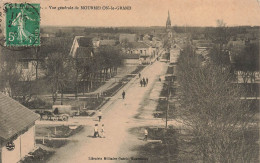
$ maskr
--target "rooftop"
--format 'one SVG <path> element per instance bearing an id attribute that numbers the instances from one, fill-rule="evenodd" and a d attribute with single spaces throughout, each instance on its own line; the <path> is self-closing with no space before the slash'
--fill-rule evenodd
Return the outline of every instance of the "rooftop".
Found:
<path id="1" fill-rule="evenodd" d="M 131 47 L 136 49 L 141 48 L 147 48 L 151 47 L 147 44 L 143 42 L 132 42 L 131 45 Z"/>
<path id="2" fill-rule="evenodd" d="M 40 117 L 35 113 L 11 98 L 1 93 L 0 94 L 0 139 L 7 140 L 13 137 L 32 125 L 33 125 L 35 121 Z"/>

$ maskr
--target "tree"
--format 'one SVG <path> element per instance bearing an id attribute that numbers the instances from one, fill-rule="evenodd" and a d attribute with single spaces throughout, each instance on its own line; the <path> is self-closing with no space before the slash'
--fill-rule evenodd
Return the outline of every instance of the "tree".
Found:
<path id="1" fill-rule="evenodd" d="M 15 97 L 18 96 L 18 92 L 17 92 L 19 80 L 21 79 L 22 75 L 22 70 L 20 66 L 18 64 L 18 58 L 14 55 L 10 54 L 10 55 L 9 55 L 4 54 L 0 55 L 0 80 L 1 78 L 0 86 L 1 90 L 2 90 L 11 97 Z"/>
<path id="2" fill-rule="evenodd" d="M 228 42 L 230 40 L 231 34 L 230 30 L 229 29 L 226 25 L 223 20 L 217 20 L 216 23 L 217 23 L 217 27 L 211 34 L 211 36 L 209 36 L 212 40 L 213 44 L 214 42 L 215 44 L 213 48 L 210 52 L 210 55 L 209 55 L 213 62 L 214 63 L 221 66 L 222 67 L 230 66 L 229 57 L 228 53 L 225 48 L 225 46 Z"/>
<path id="3" fill-rule="evenodd" d="M 103 46 L 99 48 L 98 56 L 99 54 L 101 60 L 101 66 L 102 64 L 104 71 L 105 69 L 105 76 L 108 77 L 108 70 L 110 70 L 109 77 L 113 76 L 115 71 L 115 74 L 117 72 L 117 68 L 122 64 L 122 56 L 120 54 L 120 49 L 117 48 L 113 46 Z"/>
<path id="4" fill-rule="evenodd" d="M 250 78 L 251 83 L 253 83 L 254 82 L 256 77 L 255 76 L 256 72 L 260 71 L 259 70 L 259 45 L 257 44 L 248 44 L 243 49 L 238 51 L 236 55 L 235 53 L 234 60 L 234 62 L 235 70 L 240 71 L 241 74 L 243 79 L 244 83 L 247 83 Z"/>
<path id="5" fill-rule="evenodd" d="M 63 95 L 65 86 L 68 81 L 69 77 L 70 67 L 68 63 L 68 61 L 62 53 L 52 53 L 50 54 L 49 54 L 46 60 L 45 67 L 46 65 L 46 75 L 50 84 L 51 84 L 52 91 L 53 103 L 54 104 L 57 98 L 57 96 L 58 90 L 61 94 L 61 105 L 63 101 Z"/>
<path id="6" fill-rule="evenodd" d="M 127 50 L 132 48 L 133 46 L 132 45 L 127 38 L 126 38 L 122 40 L 121 43 L 122 46 L 125 52 L 127 52 Z"/>
<path id="7" fill-rule="evenodd" d="M 197 159 L 204 162 L 253 162 L 253 159 L 258 156 L 257 147 L 254 142 L 257 141 L 257 136 L 251 139 L 246 136 L 253 121 L 254 112 L 251 111 L 247 102 L 240 99 L 242 95 L 242 90 L 231 83 L 232 79 L 228 69 L 223 70 L 221 66 L 214 64 L 203 65 L 196 62 L 194 56 L 190 55 L 189 50 L 192 48 L 187 47 L 181 55 L 178 62 L 177 73 L 179 96 L 181 106 L 177 108 L 177 114 L 185 126 L 187 126 L 188 132 L 191 136 L 189 140 L 191 145 L 193 145 L 194 153 L 198 158 Z"/>
<path id="8" fill-rule="evenodd" d="M 0 64 L 0 78 L 1 80 L 0 85 L 0 89 L 11 97 L 14 98 L 24 105 L 25 105 L 31 100 L 32 96 L 36 94 L 36 84 L 33 80 L 33 74 L 35 73 L 34 70 L 30 69 L 23 69 L 22 64 L 23 66 L 23 62 L 28 64 L 28 61 L 21 60 L 19 55 L 18 55 L 13 52 L 14 53 L 6 53 L 1 55 L 0 58 L 1 63 Z"/>

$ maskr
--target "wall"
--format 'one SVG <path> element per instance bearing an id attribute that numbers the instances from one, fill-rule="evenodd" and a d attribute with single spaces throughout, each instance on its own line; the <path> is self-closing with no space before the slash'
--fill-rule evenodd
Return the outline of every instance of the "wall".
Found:
<path id="1" fill-rule="evenodd" d="M 25 133 L 19 136 L 13 141 L 15 145 L 15 149 L 12 151 L 8 151 L 5 146 L 5 144 L 2 148 L 2 163 L 17 163 L 17 162 L 31 151 L 34 149 L 35 145 L 35 126 L 33 126 L 27 130 Z"/>
<path id="2" fill-rule="evenodd" d="M 129 64 L 136 65 L 140 64 L 140 63 L 139 59 L 124 59 L 124 64 Z"/>
<path id="3" fill-rule="evenodd" d="M 21 136 L 21 156 L 22 158 L 26 155 L 31 151 L 34 149 L 35 145 L 35 140 L 34 142 L 35 138 L 34 136 L 35 134 L 35 126 L 32 126 L 29 130 L 22 135 Z"/>

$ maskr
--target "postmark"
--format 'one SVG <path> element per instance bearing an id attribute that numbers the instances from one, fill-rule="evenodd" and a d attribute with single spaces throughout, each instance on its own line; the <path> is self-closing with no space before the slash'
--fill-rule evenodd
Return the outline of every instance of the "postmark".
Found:
<path id="1" fill-rule="evenodd" d="M 6 3 L 5 5 L 4 3 L 5 21 L 5 46 L 13 46 L 17 47 L 32 46 L 39 46 L 40 44 L 40 4 L 18 3 Z"/>

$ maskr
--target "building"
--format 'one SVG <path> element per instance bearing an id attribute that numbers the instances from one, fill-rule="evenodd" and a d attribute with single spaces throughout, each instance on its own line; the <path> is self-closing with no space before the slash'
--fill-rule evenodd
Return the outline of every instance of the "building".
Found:
<path id="1" fill-rule="evenodd" d="M 169 38 L 172 38 L 173 36 L 172 30 L 171 27 L 171 23 L 170 14 L 168 10 L 168 15 L 166 23 L 166 30 Z"/>
<path id="2" fill-rule="evenodd" d="M 20 160 L 30 152 L 35 149 L 35 122 L 39 117 L 39 116 L 16 101 L 11 98 L 0 93 L 0 163 L 15 163 Z"/>
<path id="3" fill-rule="evenodd" d="M 116 44 L 116 40 L 100 40 L 99 42 L 99 46 L 115 46 Z"/>
<path id="4" fill-rule="evenodd" d="M 119 37 L 119 42 L 121 43 L 125 40 L 127 40 L 129 42 L 136 42 L 137 40 L 137 35 L 135 34 L 120 34 Z"/>
<path id="5" fill-rule="evenodd" d="M 151 63 L 153 59 L 157 57 L 158 53 L 158 51 L 157 49 L 153 47 L 149 44 L 142 42 L 132 42 L 130 45 L 131 49 L 130 47 L 126 52 L 127 55 L 130 56 L 139 56 L 139 63 L 146 64 L 147 64 Z"/>
<path id="6" fill-rule="evenodd" d="M 80 58 L 93 57 L 93 43 L 92 39 L 87 37 L 81 36 L 75 36 L 75 37 L 72 44 L 69 54 L 71 56 L 74 58 Z M 95 44 L 98 46 L 99 46 L 99 43 Z"/>
<path id="7" fill-rule="evenodd" d="M 169 11 L 168 10 L 168 15 L 166 23 L 166 28 L 168 31 L 171 27 L 171 23 Z"/>

